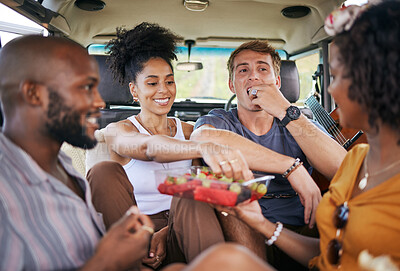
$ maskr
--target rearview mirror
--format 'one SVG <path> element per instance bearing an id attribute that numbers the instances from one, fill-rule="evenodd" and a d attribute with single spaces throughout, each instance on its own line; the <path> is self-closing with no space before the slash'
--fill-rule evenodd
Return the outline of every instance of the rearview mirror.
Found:
<path id="1" fill-rule="evenodd" d="M 203 69 L 203 66 L 201 62 L 181 62 L 177 64 L 176 69 L 182 71 L 192 71 L 199 70 Z"/>
<path id="2" fill-rule="evenodd" d="M 199 70 L 203 69 L 203 66 L 201 62 L 190 62 L 191 47 L 196 43 L 195 42 L 194 40 L 186 40 L 184 44 L 188 46 L 188 61 L 186 62 L 181 62 L 177 63 L 176 69 L 182 71 L 192 71 Z"/>

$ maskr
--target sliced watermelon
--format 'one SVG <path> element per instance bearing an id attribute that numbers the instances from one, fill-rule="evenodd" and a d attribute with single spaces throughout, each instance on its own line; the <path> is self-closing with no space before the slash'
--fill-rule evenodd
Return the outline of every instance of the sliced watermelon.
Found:
<path id="1" fill-rule="evenodd" d="M 213 182 L 210 184 L 210 188 L 217 189 L 227 190 L 228 189 L 228 185 L 227 183 L 219 182 Z"/>
<path id="2" fill-rule="evenodd" d="M 165 183 L 161 183 L 160 185 L 159 183 L 158 189 L 160 193 L 164 194 L 168 194 L 167 191 L 168 191 L 168 187 L 172 186 L 170 185 Z"/>
<path id="3" fill-rule="evenodd" d="M 200 180 L 194 180 L 181 184 L 169 185 L 163 184 L 163 183 L 158 186 L 158 190 L 162 193 L 172 195 L 178 194 L 186 191 L 193 190 L 198 186 L 202 184 Z"/>
<path id="4" fill-rule="evenodd" d="M 237 193 L 226 190 L 224 190 L 209 188 L 201 186 L 197 186 L 194 191 L 194 199 L 200 201 L 216 204 L 228 206 L 234 206 L 236 203 L 237 197 Z"/>

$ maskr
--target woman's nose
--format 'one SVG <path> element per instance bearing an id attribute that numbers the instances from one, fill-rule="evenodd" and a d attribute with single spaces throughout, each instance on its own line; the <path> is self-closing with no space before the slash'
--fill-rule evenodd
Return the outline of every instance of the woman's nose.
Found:
<path id="1" fill-rule="evenodd" d="M 167 92 L 168 90 L 168 88 L 166 84 L 160 84 L 160 86 L 158 90 L 158 92 Z"/>

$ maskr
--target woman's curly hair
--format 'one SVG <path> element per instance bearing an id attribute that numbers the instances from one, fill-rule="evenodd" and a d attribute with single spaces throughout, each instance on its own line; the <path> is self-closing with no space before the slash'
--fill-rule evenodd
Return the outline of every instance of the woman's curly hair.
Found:
<path id="1" fill-rule="evenodd" d="M 356 21 L 350 30 L 337 35 L 334 39 L 334 43 L 339 49 L 346 72 L 352 83 L 349 89 L 349 98 L 354 101 L 357 101 L 368 113 L 369 124 L 373 127 L 377 128 L 377 120 L 389 126 L 400 135 L 400 1 L 386 1 L 378 5 L 373 6 L 364 11 Z"/>
<path id="2" fill-rule="evenodd" d="M 110 55 L 108 59 L 109 66 L 113 74 L 115 80 L 119 81 L 122 85 L 128 82 L 135 82 L 138 73 L 142 71 L 145 63 L 152 58 L 162 58 L 170 65 L 172 70 L 172 60 L 177 60 L 176 51 L 176 42 L 178 38 L 173 32 L 156 24 L 144 22 L 129 30 L 121 28 L 117 28 L 117 38 L 110 41 L 106 47 L 110 51 Z"/>

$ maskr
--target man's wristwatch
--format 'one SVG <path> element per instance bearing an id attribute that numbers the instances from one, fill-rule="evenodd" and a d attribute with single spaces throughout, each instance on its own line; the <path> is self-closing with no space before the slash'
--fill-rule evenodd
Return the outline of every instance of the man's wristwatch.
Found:
<path id="1" fill-rule="evenodd" d="M 285 127 L 289 122 L 293 120 L 297 120 L 300 116 L 301 113 L 299 108 L 295 106 L 289 106 L 286 111 L 286 114 L 284 118 L 282 119 L 281 124 Z"/>

